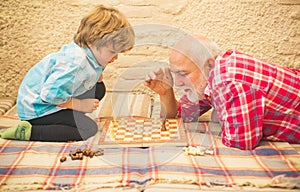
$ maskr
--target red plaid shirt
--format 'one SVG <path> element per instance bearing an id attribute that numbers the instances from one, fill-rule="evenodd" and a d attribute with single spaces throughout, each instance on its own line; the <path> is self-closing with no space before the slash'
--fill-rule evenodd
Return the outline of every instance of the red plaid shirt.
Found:
<path id="1" fill-rule="evenodd" d="M 261 139 L 271 140 L 286 141 L 293 143 L 300 143 L 300 70 L 298 70 L 267 63 L 245 54 L 235 51 L 229 50 L 216 59 L 215 66 L 211 72 L 208 80 L 208 84 L 211 94 L 210 96 L 214 107 L 218 113 L 218 117 L 222 125 L 222 141 L 226 146 L 244 149 L 252 149 L 256 147 Z M 180 110 L 179 115 L 183 115 L 183 111 L 187 111 L 185 107 L 188 104 L 181 102 L 185 100 L 180 100 Z M 200 111 L 204 111 L 200 105 L 197 109 L 199 110 L 198 114 L 202 115 Z M 203 104 L 203 100 L 199 104 Z M 203 108 L 207 108 L 206 104 Z M 188 115 L 184 112 L 186 117 Z"/>

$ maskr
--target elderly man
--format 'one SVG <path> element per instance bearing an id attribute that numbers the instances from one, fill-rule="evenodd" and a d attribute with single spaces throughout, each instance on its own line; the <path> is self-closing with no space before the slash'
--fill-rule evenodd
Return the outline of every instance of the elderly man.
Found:
<path id="1" fill-rule="evenodd" d="M 188 122 L 198 120 L 198 117 L 213 107 L 222 126 L 222 142 L 227 146 L 242 149 L 254 149 L 262 139 L 277 141 L 285 141 L 293 143 L 300 143 L 300 70 L 283 67 L 260 60 L 246 54 L 233 50 L 222 52 L 215 43 L 203 37 L 186 37 L 175 45 L 169 57 L 170 68 L 160 69 L 148 75 L 145 85 L 154 91 L 159 94 L 162 105 L 162 112 L 167 118 L 182 117 L 184 121 Z M 174 73 L 175 85 L 181 87 L 185 94 L 177 102 L 173 88 L 173 78 L 171 73 Z"/>

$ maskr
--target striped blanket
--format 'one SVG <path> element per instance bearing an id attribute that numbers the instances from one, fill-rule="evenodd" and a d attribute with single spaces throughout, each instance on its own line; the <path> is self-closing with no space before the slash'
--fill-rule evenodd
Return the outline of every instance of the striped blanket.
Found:
<path id="1" fill-rule="evenodd" d="M 146 148 L 110 148 L 104 150 L 104 155 L 91 158 L 86 156 L 81 160 L 72 160 L 68 155 L 71 150 L 82 149 L 99 150 L 98 141 L 100 132 L 93 137 L 86 141 L 67 143 L 30 142 L 7 140 L 0 139 L 0 191 L 6 191 L 48 189 L 75 189 L 80 190 L 105 188 L 128 187 L 147 191 L 147 188 L 159 183 L 178 184 L 192 184 L 200 188 L 204 186 L 225 186 L 229 187 L 240 186 L 299 188 L 300 171 L 300 156 L 291 145 L 285 142 L 262 142 L 260 146 L 254 150 L 246 151 L 225 147 L 218 136 L 220 129 L 219 125 L 205 122 L 194 124 L 187 124 L 189 145 L 201 146 L 214 151 L 213 155 L 194 156 L 185 154 L 182 147 L 177 147 L 164 145 Z M 61 157 L 67 155 L 67 160 L 61 163 Z"/>

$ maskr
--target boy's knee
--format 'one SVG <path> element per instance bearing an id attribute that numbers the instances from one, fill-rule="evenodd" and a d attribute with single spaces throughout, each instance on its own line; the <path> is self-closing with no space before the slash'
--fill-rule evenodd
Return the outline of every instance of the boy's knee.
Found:
<path id="1" fill-rule="evenodd" d="M 89 136 L 87 137 L 91 137 L 94 136 L 98 131 L 98 127 L 96 123 L 95 126 L 90 127 Z"/>
<path id="2" fill-rule="evenodd" d="M 96 123 L 94 124 L 92 124 L 87 127 L 86 128 L 86 129 L 80 131 L 80 133 L 82 140 L 86 140 L 91 137 L 95 135 L 98 131 L 98 127 Z"/>
<path id="3" fill-rule="evenodd" d="M 95 126 L 94 125 L 91 129 L 91 134 L 92 136 L 96 134 L 98 131 L 98 127 L 96 123 Z"/>
<path id="4" fill-rule="evenodd" d="M 97 82 L 96 89 L 96 93 L 95 98 L 96 98 L 100 101 L 105 95 L 106 91 L 106 87 L 104 83 L 102 82 L 98 83 Z"/>

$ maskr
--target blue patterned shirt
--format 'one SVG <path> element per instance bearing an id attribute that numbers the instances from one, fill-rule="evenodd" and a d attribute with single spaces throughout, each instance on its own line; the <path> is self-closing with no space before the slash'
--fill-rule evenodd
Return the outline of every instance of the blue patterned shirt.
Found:
<path id="1" fill-rule="evenodd" d="M 17 100 L 17 109 L 19 118 L 23 120 L 29 120 L 47 115 L 58 111 L 64 108 L 57 106 L 58 105 L 67 102 L 70 98 L 78 96 L 89 90 L 96 84 L 104 69 L 96 60 L 89 48 L 82 48 L 72 41 L 70 44 L 65 45 L 57 52 L 48 55 L 30 69 L 24 78 L 19 88 Z"/>

